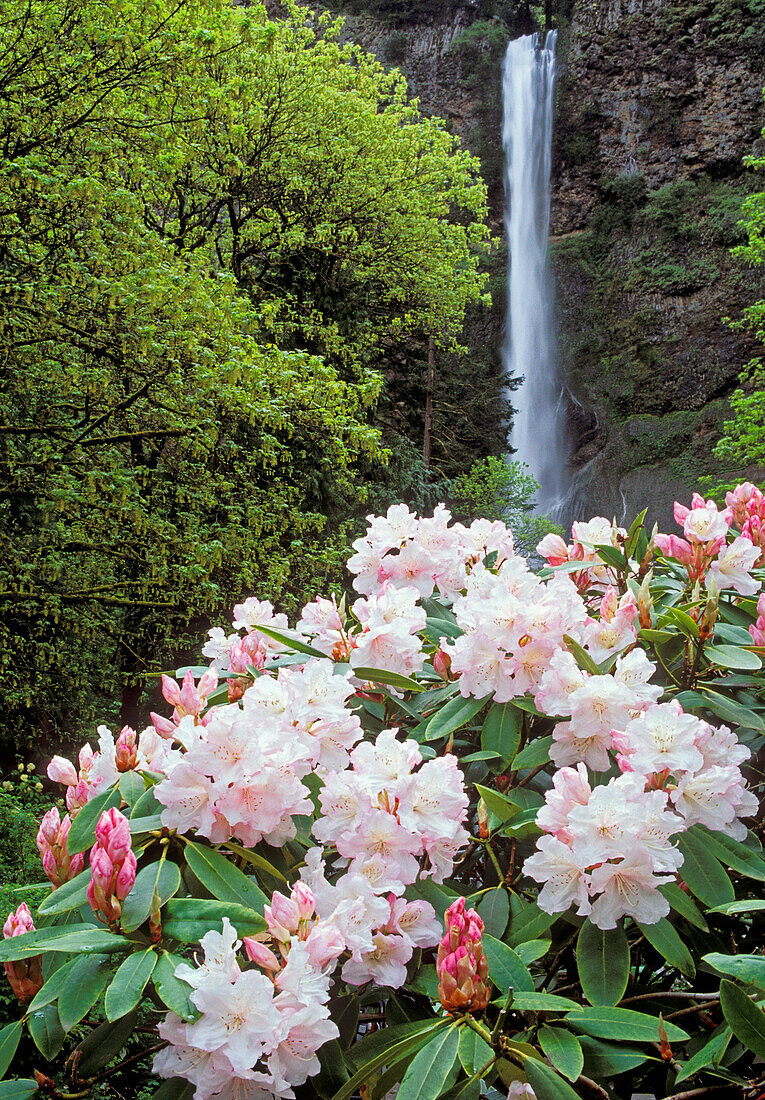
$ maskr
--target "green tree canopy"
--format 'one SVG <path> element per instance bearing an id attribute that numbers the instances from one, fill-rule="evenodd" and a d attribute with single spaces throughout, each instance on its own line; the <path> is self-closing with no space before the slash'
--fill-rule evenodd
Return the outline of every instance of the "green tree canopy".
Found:
<path id="1" fill-rule="evenodd" d="M 345 541 L 337 503 L 358 498 L 357 463 L 381 460 L 372 414 L 388 349 L 435 332 L 446 345 L 457 338 L 467 302 L 481 298 L 477 252 L 484 238 L 485 195 L 474 162 L 436 120 L 422 120 L 406 98 L 405 84 L 355 47 L 337 45 L 330 24 L 294 7 L 282 21 L 270 21 L 261 5 L 243 9 L 218 0 L 8 0 L 0 33 L 0 290 L 3 357 L 0 369 L 0 640 L 8 732 L 21 721 L 61 724 L 82 710 L 97 684 L 107 693 L 127 684 L 123 714 L 131 716 L 140 677 L 194 623 L 251 588 L 287 599 L 332 574 Z"/>

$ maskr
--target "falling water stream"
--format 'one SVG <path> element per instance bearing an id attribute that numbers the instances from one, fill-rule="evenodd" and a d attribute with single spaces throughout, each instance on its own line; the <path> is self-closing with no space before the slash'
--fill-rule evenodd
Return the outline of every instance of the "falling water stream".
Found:
<path id="1" fill-rule="evenodd" d="M 526 463 L 540 486 L 537 503 L 540 511 L 558 513 L 565 500 L 569 486 L 568 457 L 564 419 L 565 399 L 558 373 L 548 261 L 551 154 L 556 31 L 550 31 L 543 40 L 537 33 L 510 42 L 503 62 L 503 143 L 506 161 L 505 182 L 506 200 L 505 220 L 509 249 L 507 337 L 502 359 L 508 376 L 524 380 L 511 396 L 516 410 L 511 437 L 515 460 Z"/>

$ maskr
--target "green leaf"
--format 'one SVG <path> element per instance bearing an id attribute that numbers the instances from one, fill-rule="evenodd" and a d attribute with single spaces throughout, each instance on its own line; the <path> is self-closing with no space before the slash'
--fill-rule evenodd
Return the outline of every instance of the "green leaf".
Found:
<path id="1" fill-rule="evenodd" d="M 327 660 L 329 655 L 312 647 L 295 636 L 275 630 L 270 627 L 266 627 L 259 623 L 255 628 L 257 632 L 265 634 L 268 637 L 282 644 L 290 650 L 308 654 L 308 655 Z"/>
<path id="2" fill-rule="evenodd" d="M 438 986 L 439 982 L 435 964 L 427 964 L 419 967 L 416 975 L 408 984 L 408 988 L 414 992 L 419 993 L 428 997 L 434 1001 L 438 1001 Z"/>
<path id="3" fill-rule="evenodd" d="M 497 791 L 480 784 L 475 784 L 476 789 L 483 800 L 488 810 L 496 816 L 501 823 L 509 821 L 519 813 L 519 807 L 506 796 Z"/>
<path id="4" fill-rule="evenodd" d="M 0 1032 L 0 1078 L 4 1077 L 15 1055 L 23 1030 L 24 1022 L 22 1018 L 5 1026 Z"/>
<path id="5" fill-rule="evenodd" d="M 196 942 L 211 928 L 222 931 L 222 917 L 228 917 L 240 937 L 246 935 L 255 935 L 265 930 L 266 924 L 264 917 L 250 907 L 232 902 L 223 902 L 210 899 L 182 898 L 173 898 L 168 901 L 165 908 L 166 917 L 162 925 L 164 934 L 184 938 L 176 935 L 175 927 L 177 923 L 192 924 L 200 931 L 200 935 L 182 942 Z"/>
<path id="6" fill-rule="evenodd" d="M 717 953 L 711 953 L 703 956 L 703 960 L 720 973 L 731 975 L 744 983 L 753 985 L 760 989 L 765 990 L 765 955 L 744 954 L 732 956 Z"/>
<path id="7" fill-rule="evenodd" d="M 668 883 L 659 887 L 659 891 L 667 900 L 673 910 L 683 917 L 690 923 L 705 932 L 709 930 L 703 915 L 692 898 L 674 883 Z"/>
<path id="8" fill-rule="evenodd" d="M 699 628 L 697 623 L 685 612 L 678 608 L 670 606 L 664 609 L 664 617 L 669 619 L 680 629 L 682 633 L 691 638 L 695 639 L 699 639 Z"/>
<path id="9" fill-rule="evenodd" d="M 745 1047 L 760 1058 L 765 1060 L 765 1013 L 756 1005 L 749 998 L 742 990 L 730 981 L 723 979 L 720 986 L 720 994 L 722 1011 L 734 1034 Z"/>
<path id="10" fill-rule="evenodd" d="M 599 675 L 599 670 L 597 664 L 589 653 L 582 647 L 580 643 L 567 634 L 563 634 L 563 641 L 566 647 L 574 657 L 579 667 L 593 675 Z"/>
<path id="11" fill-rule="evenodd" d="M 320 1064 L 320 1072 L 311 1078 L 313 1090 L 319 1097 L 326 1098 L 330 1097 L 350 1079 L 342 1049 L 337 1039 L 332 1039 L 321 1046 L 317 1052 Z"/>
<path id="12" fill-rule="evenodd" d="M 0 1100 L 32 1100 L 32 1098 L 38 1096 L 38 1087 L 36 1081 L 31 1079 L 18 1079 L 0 1082 Z"/>
<path id="13" fill-rule="evenodd" d="M 149 786 L 132 807 L 130 813 L 130 819 L 136 818 L 149 817 L 161 812 L 164 808 L 162 804 L 157 800 L 153 786 Z"/>
<path id="14" fill-rule="evenodd" d="M 60 1022 L 56 1006 L 51 1003 L 29 1014 L 28 1025 L 30 1034 L 36 1046 L 46 1060 L 50 1061 L 62 1049 L 65 1038 L 65 1033 Z"/>
<path id="15" fill-rule="evenodd" d="M 81 808 L 73 820 L 67 839 L 67 850 L 70 856 L 79 853 L 92 846 L 95 840 L 95 827 L 102 813 L 119 806 L 121 802 L 121 796 L 119 791 L 115 786 L 98 795 Z"/>
<path id="16" fill-rule="evenodd" d="M 375 1058 L 378 1054 L 407 1040 L 416 1040 L 434 1029 L 437 1025 L 445 1023 L 444 1019 L 440 1020 L 434 1017 L 388 1026 L 376 1032 L 370 1032 L 361 1037 L 349 1050 L 348 1054 L 355 1065 L 362 1066 L 371 1059 Z"/>
<path id="17" fill-rule="evenodd" d="M 134 1031 L 139 1011 L 135 1010 L 126 1016 L 114 1022 L 106 1022 L 88 1034 L 75 1050 L 81 1054 L 78 1070 L 81 1077 L 89 1077 L 109 1063 L 127 1043 Z"/>
<path id="18" fill-rule="evenodd" d="M 748 728 L 755 729 L 761 732 L 765 732 L 765 720 L 753 711 L 709 688 L 702 687 L 704 704 L 725 721 Z"/>
<path id="19" fill-rule="evenodd" d="M 459 1033 L 458 1026 L 454 1025 L 432 1036 L 416 1055 L 407 1070 L 401 1082 L 396 1100 L 436 1100 L 447 1087 L 458 1055 Z"/>
<path id="20" fill-rule="evenodd" d="M 363 1064 L 356 1074 L 337 1091 L 331 1100 L 349 1100 L 358 1090 L 358 1086 L 365 1082 L 373 1072 L 384 1065 L 390 1068 L 399 1060 L 409 1055 L 422 1044 L 424 1028 L 420 1028 L 416 1033 L 406 1035 L 396 1042 L 383 1041 L 380 1048 Z M 447 1018 L 442 1018 L 433 1022 L 432 1031 L 442 1030 L 446 1027 L 454 1028 L 453 1022 Z M 369 1038 L 379 1039 L 395 1029 L 386 1029 Z M 358 1064 L 355 1047 L 348 1052 L 355 1064 Z M 356 1047 L 361 1047 L 362 1040 Z"/>
<path id="21" fill-rule="evenodd" d="M 193 1083 L 181 1078 L 167 1078 L 152 1095 L 150 1100 L 193 1100 L 193 1098 L 196 1087 Z"/>
<path id="22" fill-rule="evenodd" d="M 497 752 L 501 760 L 501 770 L 509 766 L 512 762 L 519 748 L 523 722 L 523 714 L 510 703 L 493 703 L 483 724 L 481 735 L 481 746 L 483 750 Z"/>
<path id="23" fill-rule="evenodd" d="M 142 775 L 134 770 L 130 770 L 122 773 L 118 781 L 118 788 L 125 802 L 132 808 L 144 794 L 146 790 L 146 784 Z"/>
<path id="24" fill-rule="evenodd" d="M 572 1027 L 598 1038 L 615 1039 L 626 1042 L 659 1042 L 659 1018 L 627 1009 L 615 1007 L 598 1006 L 567 1013 L 566 1022 Z M 689 1038 L 688 1034 L 680 1028 L 670 1022 L 665 1021 L 664 1025 L 669 1041 L 684 1041 Z"/>
<path id="25" fill-rule="evenodd" d="M 550 949 L 551 943 L 551 939 L 534 939 L 515 945 L 516 952 L 525 964 L 538 960 L 546 955 Z"/>
<path id="26" fill-rule="evenodd" d="M 426 685 L 402 674 L 369 667 L 353 667 L 353 673 L 358 679 L 363 681 L 386 685 L 404 691 L 422 692 L 426 690 Z"/>
<path id="27" fill-rule="evenodd" d="M 84 1017 L 96 1002 L 111 975 L 107 965 L 109 956 L 105 954 L 79 956 L 67 973 L 67 979 L 58 999 L 58 1007 L 59 1017 L 63 1028 L 67 1032 Z"/>
<path id="28" fill-rule="evenodd" d="M 129 820 L 129 824 L 131 836 L 136 836 L 142 833 L 148 833 L 162 828 L 161 814 L 157 813 L 152 815 L 142 816 L 132 816 Z"/>
<path id="29" fill-rule="evenodd" d="M 494 1053 L 492 1048 L 476 1031 L 469 1027 L 463 1027 L 459 1034 L 458 1054 L 460 1063 L 467 1074 L 471 1076 L 479 1070 L 491 1060 Z"/>
<path id="30" fill-rule="evenodd" d="M 551 734 L 543 737 L 536 738 L 528 743 L 515 757 L 513 761 L 513 771 L 519 771 L 525 769 L 533 769 L 549 762 L 549 752 L 553 739 Z"/>
<path id="31" fill-rule="evenodd" d="M 158 959 L 152 975 L 153 983 L 158 995 L 166 1006 L 182 1018 L 187 1020 L 194 1017 L 196 1010 L 190 999 L 192 987 L 176 976 L 175 971 L 178 966 L 187 961 L 182 957 L 163 950 Z"/>
<path id="32" fill-rule="evenodd" d="M 273 877 L 289 886 L 288 878 L 280 871 L 270 862 L 258 853 L 246 848 L 239 844 L 230 840 L 225 843 L 226 849 L 248 862 L 266 874 Z"/>
<path id="33" fill-rule="evenodd" d="M 678 1084 L 705 1068 L 711 1066 L 716 1067 L 720 1062 L 726 1051 L 733 1033 L 729 1027 L 721 1027 L 718 1033 L 711 1038 L 686 1062 L 681 1064 L 681 1069 L 674 1083 Z"/>
<path id="34" fill-rule="evenodd" d="M 626 934 L 621 924 L 611 930 L 602 930 L 585 918 L 578 937 L 576 952 L 577 966 L 584 994 L 592 1005 L 616 1005 L 623 996 L 629 979 L 630 967 L 630 951 Z"/>
<path id="35" fill-rule="evenodd" d="M 539 908 L 536 902 L 525 902 L 515 894 L 511 898 L 511 919 L 509 932 L 504 939 L 513 947 L 519 944 L 535 938 L 550 928 L 558 918 L 559 914 L 549 914 Z"/>
<path id="36" fill-rule="evenodd" d="M 39 907 L 39 913 L 44 914 L 56 914 L 78 909 L 87 902 L 87 889 L 91 879 L 91 871 L 89 867 L 77 876 L 53 890 L 43 900 Z"/>
<path id="37" fill-rule="evenodd" d="M 736 915 L 742 913 L 765 910 L 765 900 L 759 899 L 755 900 L 743 899 L 727 903 L 710 909 L 708 913 L 719 913 L 729 915 Z"/>
<path id="38" fill-rule="evenodd" d="M 678 846 L 685 859 L 679 873 L 694 895 L 707 905 L 714 906 L 734 900 L 735 895 L 731 881 L 726 873 L 710 850 L 704 838 L 692 829 L 678 837 Z"/>
<path id="39" fill-rule="evenodd" d="M 490 697 L 476 699 L 472 697 L 464 698 L 460 695 L 451 699 L 432 716 L 428 722 L 423 737 L 424 741 L 429 741 L 447 737 L 451 733 L 465 725 L 484 707 Z"/>
<path id="40" fill-rule="evenodd" d="M 755 671 L 762 668 L 762 663 L 756 653 L 736 645 L 724 645 L 707 645 L 704 649 L 704 655 L 716 666 L 748 671 Z"/>
<path id="41" fill-rule="evenodd" d="M 477 910 L 484 922 L 484 932 L 501 941 L 509 918 L 509 899 L 507 891 L 502 887 L 497 887 L 484 894 L 477 906 Z"/>
<path id="42" fill-rule="evenodd" d="M 484 953 L 487 961 L 490 979 L 504 995 L 511 986 L 517 992 L 534 992 L 534 986 L 530 973 L 515 951 L 506 944 L 489 935 L 484 935 L 482 941 Z"/>
<path id="43" fill-rule="evenodd" d="M 564 1078 L 544 1062 L 531 1058 L 524 1058 L 524 1069 L 529 1083 L 533 1090 L 536 1100 L 581 1100 Z"/>
<path id="44" fill-rule="evenodd" d="M 694 977 L 696 972 L 695 965 L 690 952 L 679 936 L 674 927 L 665 917 L 652 924 L 646 924 L 636 921 L 637 925 L 650 944 L 673 966 L 689 977 Z"/>
<path id="45" fill-rule="evenodd" d="M 165 859 L 148 865 L 139 872 L 132 888 L 122 904 L 121 924 L 124 930 L 130 932 L 136 930 L 148 917 L 151 911 L 155 912 L 181 888 L 181 873 L 177 864 Z"/>
<path id="46" fill-rule="evenodd" d="M 256 883 L 250 880 L 223 855 L 213 849 L 201 845 L 184 838 L 186 859 L 191 870 L 216 900 L 240 904 L 262 913 L 263 907 L 268 900 Z"/>
<path id="47" fill-rule="evenodd" d="M 522 1011 L 547 1012 L 566 1012 L 581 1010 L 582 1006 L 568 998 L 555 994 L 534 991 L 530 992 L 522 991 L 515 994 L 513 1001 L 513 1008 Z"/>
<path id="48" fill-rule="evenodd" d="M 75 958 L 62 963 L 50 976 L 31 1002 L 29 1006 L 29 1011 L 33 1011 L 56 1000 L 65 986 L 72 969 L 79 960 Z"/>
<path id="49" fill-rule="evenodd" d="M 544 1025 L 539 1029 L 538 1037 L 542 1050 L 557 1071 L 572 1081 L 576 1081 L 582 1072 L 584 1057 L 580 1042 L 571 1032 L 563 1028 Z"/>
<path id="50" fill-rule="evenodd" d="M 137 1006 L 154 969 L 158 956 L 152 947 L 147 949 L 135 951 L 124 960 L 106 991 L 104 1006 L 107 1020 L 113 1022 L 125 1016 Z"/>
<path id="51" fill-rule="evenodd" d="M 44 928 L 5 940 L 0 942 L 0 961 L 20 960 L 47 951 L 71 953 L 120 951 L 130 949 L 132 943 L 124 937 L 88 924 Z"/>
<path id="52" fill-rule="evenodd" d="M 705 839 L 713 853 L 724 866 L 732 868 L 752 879 L 765 882 L 765 861 L 760 854 L 740 842 L 717 831 L 710 830 L 703 826 L 697 826 L 698 834 Z"/>
<path id="53" fill-rule="evenodd" d="M 614 1044 L 603 1042 L 597 1039 L 583 1036 L 580 1041 L 585 1059 L 585 1070 L 588 1076 L 594 1079 L 606 1079 L 610 1076 L 629 1071 L 643 1064 L 649 1060 L 648 1056 L 639 1049 L 625 1044 Z"/>

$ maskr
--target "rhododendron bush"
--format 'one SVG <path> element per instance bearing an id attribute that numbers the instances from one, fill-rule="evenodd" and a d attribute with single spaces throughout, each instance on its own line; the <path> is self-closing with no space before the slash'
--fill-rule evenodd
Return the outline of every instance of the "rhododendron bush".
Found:
<path id="1" fill-rule="evenodd" d="M 348 563 L 354 598 L 316 597 L 292 626 L 267 602 L 251 597 L 235 607 L 232 630 L 212 629 L 202 651 L 209 663 L 162 678 L 166 707 L 141 734 L 99 727 L 97 750 L 86 744 L 76 762 L 54 756 L 47 775 L 62 787 L 67 813 L 53 807 L 41 822 L 38 845 L 51 890 L 34 915 L 24 902 L 6 920 L 0 954 L 24 1015 L 0 1031 L 0 1067 L 35 1073 L 0 1084 L 0 1096 L 97 1096 L 128 1036 L 140 1024 L 147 1042 L 138 1054 L 158 1077 L 157 1100 L 266 1100 L 296 1096 L 377 1100 L 399 1085 L 399 1100 L 492 1097 L 631 1097 L 635 1089 L 662 1097 L 713 1086 L 756 1096 L 765 1084 L 765 963 L 758 926 L 765 861 L 756 833 L 765 713 L 761 668 L 765 645 L 765 499 L 748 483 L 728 495 L 724 511 L 697 495 L 674 510 L 679 532 L 648 534 L 641 515 L 627 531 L 601 517 L 573 524 L 570 542 L 549 534 L 537 548 L 546 564 L 536 569 L 514 551 L 512 533 L 500 522 L 453 524 L 444 506 L 422 519 L 401 505 L 371 520 Z"/>

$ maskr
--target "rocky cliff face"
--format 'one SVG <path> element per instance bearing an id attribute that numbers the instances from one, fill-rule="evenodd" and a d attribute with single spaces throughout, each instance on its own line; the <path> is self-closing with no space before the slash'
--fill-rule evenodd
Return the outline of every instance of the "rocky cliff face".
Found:
<path id="1" fill-rule="evenodd" d="M 748 271 L 730 257 L 730 248 L 742 239 L 738 224 L 743 196 L 764 186 L 744 170 L 742 158 L 757 147 L 765 120 L 761 90 L 765 81 L 765 4 L 755 0 L 576 0 L 564 46 L 557 129 L 553 210 L 553 244 L 563 360 L 573 397 L 572 428 L 581 492 L 588 505 L 609 515 L 631 513 L 651 496 L 655 517 L 667 523 L 672 499 L 713 467 L 710 452 L 726 410 L 725 398 L 754 349 L 747 338 L 734 332 L 722 321 L 765 293 L 761 271 Z"/>

